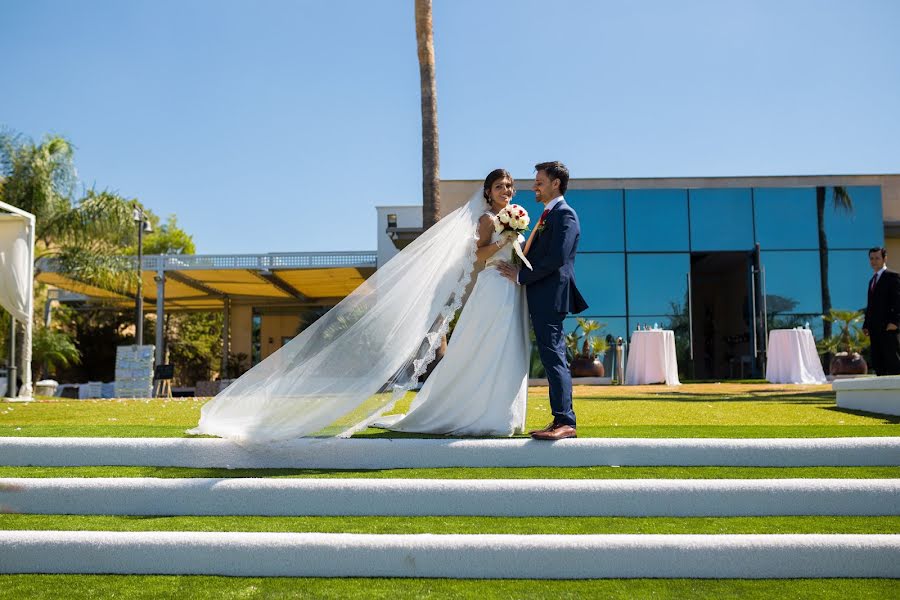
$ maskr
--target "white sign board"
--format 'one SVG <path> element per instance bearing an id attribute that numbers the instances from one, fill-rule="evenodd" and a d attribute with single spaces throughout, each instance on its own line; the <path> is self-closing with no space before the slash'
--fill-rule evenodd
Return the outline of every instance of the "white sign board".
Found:
<path id="1" fill-rule="evenodd" d="M 117 349 L 115 375 L 115 397 L 120 398 L 151 398 L 152 394 L 154 359 L 154 345 L 139 346 L 135 345 L 119 346 Z"/>

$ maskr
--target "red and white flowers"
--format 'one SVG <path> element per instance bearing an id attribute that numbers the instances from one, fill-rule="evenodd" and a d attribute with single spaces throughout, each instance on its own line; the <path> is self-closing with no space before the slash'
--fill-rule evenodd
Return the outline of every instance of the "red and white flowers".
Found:
<path id="1" fill-rule="evenodd" d="M 525 231 L 530 223 L 530 219 L 526 210 L 518 204 L 508 204 L 506 207 L 500 210 L 495 221 L 495 229 L 498 234 L 507 231 L 519 234 Z"/>

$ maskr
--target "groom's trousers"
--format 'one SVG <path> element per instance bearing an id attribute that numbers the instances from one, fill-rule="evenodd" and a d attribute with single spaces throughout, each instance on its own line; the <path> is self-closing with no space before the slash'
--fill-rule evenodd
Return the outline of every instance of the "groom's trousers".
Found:
<path id="1" fill-rule="evenodd" d="M 545 369 L 549 385 L 549 394 L 554 423 L 576 427 L 576 419 L 572 404 L 572 388 L 571 375 L 566 357 L 565 335 L 563 327 L 564 313 L 537 314 L 532 313 L 531 318 L 541 361 Z"/>

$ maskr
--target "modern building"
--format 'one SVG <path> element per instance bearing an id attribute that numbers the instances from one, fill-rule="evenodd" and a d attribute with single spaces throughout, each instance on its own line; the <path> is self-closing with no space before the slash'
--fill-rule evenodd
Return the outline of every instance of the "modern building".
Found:
<path id="1" fill-rule="evenodd" d="M 681 371 L 689 378 L 714 379 L 760 376 L 768 329 L 809 325 L 820 338 L 822 333 L 823 292 L 817 205 L 822 199 L 825 239 L 828 249 L 827 285 L 833 309 L 860 309 L 866 304 L 866 286 L 871 275 L 866 249 L 886 245 L 889 264 L 900 265 L 900 175 L 853 175 L 696 178 L 571 179 L 566 199 L 579 213 L 582 233 L 576 264 L 577 281 L 591 308 L 582 316 L 605 323 L 605 333 L 626 339 L 636 327 L 657 325 L 675 330 Z M 214 256 L 146 256 L 142 268 L 145 310 L 161 316 L 172 310 L 222 310 L 226 313 L 225 352 L 246 354 L 254 364 L 277 350 L 319 313 L 336 304 L 421 232 L 422 205 L 377 206 L 378 251 Z M 134 298 L 91 287 L 67 278 L 47 264 L 41 269 L 40 281 L 77 294 L 70 299 L 95 298 L 119 309 L 134 305 Z M 480 190 L 481 180 L 457 180 L 441 182 L 442 211 L 447 214 Z M 519 181 L 515 201 L 535 213 L 539 212 L 529 180 Z M 835 187 L 843 187 L 852 199 L 853 210 L 835 210 L 832 200 Z M 575 318 L 569 318 L 566 328 L 575 329 Z"/>
<path id="2" fill-rule="evenodd" d="M 900 175 L 851 175 L 847 176 L 800 176 L 614 179 L 571 179 L 565 199 L 580 214 L 581 236 L 576 264 L 577 282 L 591 308 L 582 316 L 605 323 L 608 335 L 625 338 L 638 327 L 655 325 L 675 329 L 681 370 L 689 377 L 701 379 L 760 376 L 768 329 L 809 325 L 818 338 L 822 335 L 823 292 L 817 202 L 824 201 L 824 234 L 828 250 L 826 279 L 833 309 L 862 309 L 866 303 L 866 287 L 871 274 L 866 253 L 869 247 L 887 245 L 889 263 L 900 263 Z M 480 180 L 442 181 L 441 200 L 444 213 L 464 204 L 481 186 Z M 403 227 L 391 227 L 387 215 L 396 213 L 396 206 L 379 212 L 379 234 L 383 239 L 411 237 L 409 214 Z M 537 213 L 531 180 L 519 181 L 515 202 Z M 844 187 L 852 201 L 852 211 L 833 208 L 834 187 Z M 567 327 L 574 330 L 575 318 L 568 319 Z"/>

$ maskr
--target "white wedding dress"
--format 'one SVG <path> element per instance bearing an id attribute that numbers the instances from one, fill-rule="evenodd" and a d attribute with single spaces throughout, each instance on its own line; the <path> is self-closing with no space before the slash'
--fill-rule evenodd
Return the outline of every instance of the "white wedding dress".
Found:
<path id="1" fill-rule="evenodd" d="M 478 223 L 486 205 L 479 185 L 468 202 L 444 217 L 382 266 L 354 291 L 279 350 L 260 362 L 202 407 L 199 423 L 187 433 L 220 436 L 244 445 L 273 445 L 303 437 L 349 437 L 383 418 L 414 387 L 434 357 L 455 313 L 462 305 L 475 268 Z M 420 431 L 474 435 L 511 435 L 523 427 L 529 350 L 524 290 L 501 277 L 492 264 L 512 258 L 512 247 L 508 244 L 491 259 L 488 268 L 480 275 L 453 334 L 448 352 L 416 399 L 407 418 L 394 417 L 395 425 L 403 431 Z"/>
<path id="2" fill-rule="evenodd" d="M 498 262 L 512 260 L 513 244 L 508 243 L 488 260 L 462 310 L 444 356 L 427 379 L 406 415 L 390 415 L 377 421 L 374 426 L 396 431 L 464 436 L 510 436 L 524 431 L 530 350 L 525 289 L 504 278 L 495 267 Z M 500 240 L 500 235 L 494 232 L 491 241 Z"/>

